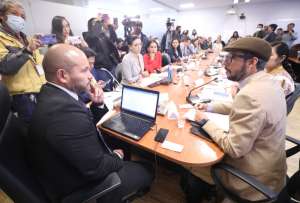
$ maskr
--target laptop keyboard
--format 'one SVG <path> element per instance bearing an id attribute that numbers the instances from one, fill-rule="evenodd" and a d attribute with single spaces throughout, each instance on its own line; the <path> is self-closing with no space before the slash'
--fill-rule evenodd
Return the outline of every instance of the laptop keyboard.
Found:
<path id="1" fill-rule="evenodd" d="M 112 120 L 121 120 L 123 125 L 128 133 L 133 135 L 140 136 L 144 135 L 149 129 L 152 125 L 151 123 L 141 119 L 139 119 L 135 117 L 125 114 L 118 114 L 120 115 L 116 117 Z M 138 135 L 137 133 L 138 131 Z"/>

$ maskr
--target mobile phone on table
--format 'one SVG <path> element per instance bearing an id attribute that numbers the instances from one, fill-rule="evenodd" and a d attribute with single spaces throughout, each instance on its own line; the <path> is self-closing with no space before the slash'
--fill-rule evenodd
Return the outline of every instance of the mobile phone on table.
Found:
<path id="1" fill-rule="evenodd" d="M 164 142 L 165 139 L 169 131 L 168 129 L 160 128 L 156 135 L 154 139 L 156 142 L 162 142 L 160 143 Z"/>
<path id="2" fill-rule="evenodd" d="M 57 43 L 56 35 L 54 34 L 48 34 L 44 35 L 41 35 L 39 38 L 40 42 L 41 40 L 42 45 L 51 45 Z"/>

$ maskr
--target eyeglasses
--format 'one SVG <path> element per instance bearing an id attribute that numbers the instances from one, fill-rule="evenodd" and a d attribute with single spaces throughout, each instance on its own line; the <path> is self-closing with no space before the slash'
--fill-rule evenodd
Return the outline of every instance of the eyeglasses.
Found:
<path id="1" fill-rule="evenodd" d="M 245 59 L 243 60 L 247 60 L 253 58 L 253 55 L 251 54 L 246 54 L 248 53 L 244 54 L 234 53 L 230 53 L 225 56 L 224 64 L 231 64 L 233 59 L 240 58 Z"/>

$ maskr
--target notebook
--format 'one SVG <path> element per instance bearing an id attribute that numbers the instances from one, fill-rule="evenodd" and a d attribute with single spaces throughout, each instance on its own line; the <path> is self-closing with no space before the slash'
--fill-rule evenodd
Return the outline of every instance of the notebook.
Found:
<path id="1" fill-rule="evenodd" d="M 159 92 L 157 91 L 140 88 L 126 85 L 123 85 L 122 91 L 121 104 L 121 111 L 117 114 L 102 124 L 102 127 L 106 128 L 113 131 L 120 133 L 122 135 L 126 136 L 135 140 L 140 140 L 150 129 L 155 123 L 156 119 L 156 115 L 159 98 Z"/>

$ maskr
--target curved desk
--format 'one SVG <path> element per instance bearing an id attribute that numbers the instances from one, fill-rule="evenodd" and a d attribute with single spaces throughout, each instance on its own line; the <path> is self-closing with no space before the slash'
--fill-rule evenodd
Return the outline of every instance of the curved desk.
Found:
<path id="1" fill-rule="evenodd" d="M 177 120 L 170 120 L 165 116 L 157 115 L 156 124 L 157 122 L 157 128 L 153 129 L 146 133 L 144 137 L 140 140 L 136 141 L 104 128 L 98 127 L 103 131 L 110 135 L 157 155 L 175 163 L 186 166 L 209 166 L 214 164 L 222 160 L 224 154 L 220 148 L 215 144 L 190 133 L 190 129 L 191 125 L 187 122 L 185 122 L 185 126 L 181 129 L 177 127 Z M 169 99 L 175 102 L 177 105 L 186 103 L 185 99 L 188 93 L 189 89 L 185 87 L 180 84 L 171 84 L 167 86 L 158 86 L 152 89 L 162 92 L 160 93 L 169 93 Z M 166 140 L 179 144 L 184 146 L 183 151 L 179 153 L 160 147 L 161 143 L 155 142 L 154 138 L 159 128 L 165 128 L 170 130 L 166 138 Z M 201 61 L 199 67 L 207 67 L 210 63 L 212 59 L 212 55 L 206 60 Z M 196 79 L 198 71 L 189 71 L 185 74 L 189 74 L 192 79 Z M 188 111 L 185 109 L 177 109 L 181 112 Z"/>

